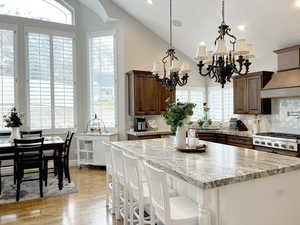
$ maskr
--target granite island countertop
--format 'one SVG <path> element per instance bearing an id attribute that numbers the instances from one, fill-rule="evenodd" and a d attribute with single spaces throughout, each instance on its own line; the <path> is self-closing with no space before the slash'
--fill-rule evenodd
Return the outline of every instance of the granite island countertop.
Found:
<path id="1" fill-rule="evenodd" d="M 175 138 L 167 138 L 165 139 L 159 139 L 132 141 L 113 142 L 112 145 L 130 153 L 142 159 L 147 161 L 152 165 L 163 170 L 168 173 L 185 181 L 202 189 L 209 189 L 237 183 L 244 182 L 260 178 L 281 174 L 300 169 L 300 159 L 296 158 L 242 148 L 226 145 L 201 141 L 201 143 L 207 144 L 207 151 L 204 153 L 196 153 L 192 154 L 179 152 L 175 148 Z"/>

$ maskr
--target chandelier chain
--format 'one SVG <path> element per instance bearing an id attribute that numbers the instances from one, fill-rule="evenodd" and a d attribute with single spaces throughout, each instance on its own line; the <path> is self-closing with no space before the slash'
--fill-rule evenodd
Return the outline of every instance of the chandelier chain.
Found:
<path id="1" fill-rule="evenodd" d="M 170 0 L 170 46 L 171 50 L 173 47 L 173 43 L 172 45 L 173 40 L 172 33 L 173 35 L 172 27 L 173 29 L 172 24 L 172 0 Z"/>
<path id="2" fill-rule="evenodd" d="M 225 2 L 226 1 L 222 0 L 222 23 L 225 24 Z"/>

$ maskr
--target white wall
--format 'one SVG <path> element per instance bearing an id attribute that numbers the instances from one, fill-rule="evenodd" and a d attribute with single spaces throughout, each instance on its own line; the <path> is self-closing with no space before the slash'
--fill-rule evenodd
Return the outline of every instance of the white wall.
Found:
<path id="1" fill-rule="evenodd" d="M 85 7 L 81 6 L 80 29 L 85 32 L 80 33 L 80 37 L 84 39 L 84 33 L 108 29 L 117 29 L 118 33 L 118 69 L 119 117 L 119 129 L 121 138 L 125 138 L 128 127 L 128 110 L 126 77 L 125 72 L 132 70 L 150 70 L 154 61 L 159 61 L 168 47 L 168 44 L 157 35 L 147 28 L 109 0 L 103 0 L 102 3 L 109 17 L 117 19 L 117 22 L 103 23 L 94 12 Z M 196 63 L 186 56 L 179 52 L 177 53 L 181 60 L 189 63 L 192 68 L 191 77 L 189 81 L 189 86 L 205 86 L 205 79 L 201 78 L 197 73 Z M 165 125 L 161 118 L 158 116 L 154 117 L 162 127 Z M 83 107 L 82 118 L 87 118 L 88 113 L 85 109 L 88 107 Z M 81 85 L 87 85 L 86 80 L 82 80 Z M 85 65 L 85 70 L 87 70 L 87 65 Z M 87 59 L 87 56 L 82 57 Z"/>
<path id="2" fill-rule="evenodd" d="M 75 99 L 77 119 L 77 127 L 79 131 L 84 130 L 89 119 L 89 85 L 87 41 L 87 34 L 90 32 L 96 32 L 106 30 L 117 30 L 118 44 L 118 85 L 117 89 L 118 95 L 118 110 L 119 130 L 121 137 L 125 138 L 126 131 L 128 127 L 127 89 L 125 72 L 135 69 L 140 70 L 150 70 L 154 61 L 160 60 L 169 44 L 143 25 L 114 4 L 109 0 L 103 0 L 102 2 L 108 16 L 117 20 L 112 22 L 104 23 L 100 17 L 95 12 L 76 0 L 66 0 L 75 10 L 75 20 L 76 26 L 71 26 L 30 19 L 7 16 L 0 15 L 0 23 L 7 23 L 17 25 L 17 30 L 18 38 L 17 42 L 18 46 L 17 73 L 18 80 L 16 89 L 21 112 L 27 112 L 26 93 L 25 89 L 26 81 L 26 67 L 24 27 L 33 27 L 53 30 L 74 32 L 76 35 L 76 58 L 75 62 L 76 68 L 76 95 Z M 196 63 L 178 51 L 177 54 L 181 60 L 190 64 L 192 68 L 191 77 L 189 81 L 189 85 L 194 86 L 204 86 L 206 81 L 197 74 Z"/>

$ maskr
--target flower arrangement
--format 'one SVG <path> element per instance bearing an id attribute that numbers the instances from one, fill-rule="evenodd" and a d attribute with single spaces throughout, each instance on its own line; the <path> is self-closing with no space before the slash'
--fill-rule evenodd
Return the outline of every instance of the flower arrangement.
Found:
<path id="1" fill-rule="evenodd" d="M 13 107 L 9 113 L 3 116 L 4 123 L 6 124 L 5 127 L 10 128 L 18 128 L 23 125 L 22 120 L 21 122 L 21 118 L 24 116 L 22 115 L 21 114 L 17 112 L 15 107 Z"/>
<path id="2" fill-rule="evenodd" d="M 176 102 L 170 98 L 169 98 L 165 101 L 167 102 L 169 106 L 166 111 L 163 115 L 164 119 L 165 119 L 167 124 L 171 126 L 171 131 L 176 133 L 177 127 L 182 127 L 184 124 L 184 120 L 193 115 L 193 110 L 196 106 L 196 104 L 190 103 L 186 103 Z"/>

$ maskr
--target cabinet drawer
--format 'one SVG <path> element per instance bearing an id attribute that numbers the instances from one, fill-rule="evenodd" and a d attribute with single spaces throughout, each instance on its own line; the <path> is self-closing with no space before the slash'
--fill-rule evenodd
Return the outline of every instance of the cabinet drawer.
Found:
<path id="1" fill-rule="evenodd" d="M 197 136 L 200 140 L 215 142 L 216 140 L 216 136 L 215 134 L 203 133 L 198 133 Z"/>

